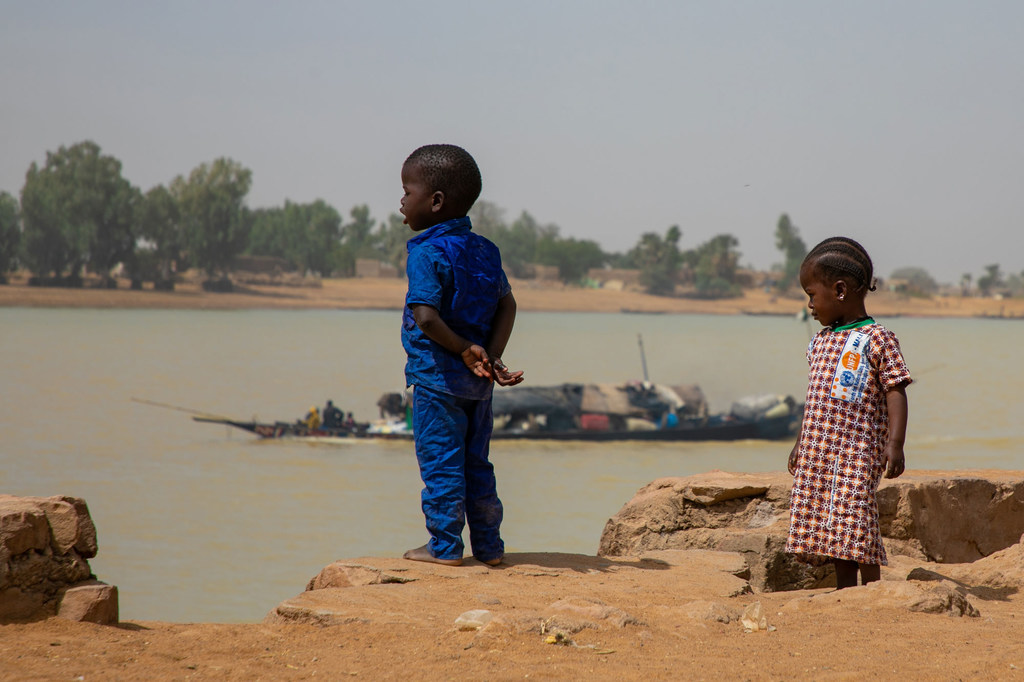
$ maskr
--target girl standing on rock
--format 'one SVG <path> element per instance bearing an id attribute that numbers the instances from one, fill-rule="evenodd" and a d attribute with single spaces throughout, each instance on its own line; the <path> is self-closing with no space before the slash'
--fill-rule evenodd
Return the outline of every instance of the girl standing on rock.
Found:
<path id="1" fill-rule="evenodd" d="M 867 315 L 864 302 L 867 291 L 875 291 L 872 261 L 862 246 L 851 238 L 833 237 L 818 244 L 807 254 L 800 271 L 800 282 L 809 299 L 807 307 L 824 328 L 810 342 L 807 353 L 810 370 L 804 416 L 797 442 L 789 456 L 788 469 L 795 476 L 791 499 L 791 522 L 785 551 L 806 563 L 819 566 L 830 561 L 835 565 L 837 588 L 856 586 L 858 570 L 863 584 L 880 579 L 880 566 L 887 563 L 879 527 L 876 493 L 881 477 L 896 478 L 905 471 L 904 447 L 908 410 L 906 388 L 912 381 L 895 335 Z"/>

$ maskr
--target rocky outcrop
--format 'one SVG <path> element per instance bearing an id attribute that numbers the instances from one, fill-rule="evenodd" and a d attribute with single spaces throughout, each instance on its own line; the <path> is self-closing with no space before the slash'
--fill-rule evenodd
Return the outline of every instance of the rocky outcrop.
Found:
<path id="1" fill-rule="evenodd" d="M 657 479 L 643 488 L 607 523 L 600 539 L 599 555 L 609 557 L 636 556 L 655 549 L 704 549 L 739 552 L 746 559 L 754 590 L 767 591 L 820 587 L 835 583 L 829 567 L 813 568 L 797 562 L 783 552 L 787 532 L 791 478 L 787 473 L 736 474 L 717 471 L 695 476 Z M 971 563 L 1017 543 L 1024 530 L 1024 473 L 994 471 L 916 472 L 882 482 L 878 494 L 880 525 L 888 552 L 934 563 Z"/>
<path id="2" fill-rule="evenodd" d="M 117 588 L 95 580 L 87 561 L 96 555 L 98 548 L 95 528 L 85 501 L 79 498 L 60 496 L 47 498 L 0 495 L 0 623 L 32 621 L 56 615 L 73 620 L 105 624 L 118 622 Z"/>

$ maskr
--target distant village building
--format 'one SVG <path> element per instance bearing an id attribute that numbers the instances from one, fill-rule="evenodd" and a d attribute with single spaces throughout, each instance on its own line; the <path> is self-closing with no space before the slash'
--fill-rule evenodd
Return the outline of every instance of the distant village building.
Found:
<path id="1" fill-rule="evenodd" d="M 770 281 L 774 281 L 770 273 L 744 268 L 738 268 L 735 273 L 735 283 L 743 288 L 762 288 Z"/>
<path id="2" fill-rule="evenodd" d="M 597 283 L 603 288 L 614 290 L 619 290 L 632 289 L 640 287 L 640 269 L 606 268 L 593 268 L 587 271 L 587 278 Z"/>
<path id="3" fill-rule="evenodd" d="M 234 258 L 231 265 L 232 270 L 252 273 L 267 274 L 278 274 L 292 272 L 297 269 L 286 259 L 273 256 L 240 255 Z"/>
<path id="4" fill-rule="evenodd" d="M 355 276 L 361 278 L 394 278 L 399 276 L 397 268 L 392 264 L 373 259 L 365 259 L 361 258 L 355 260 Z"/>
<path id="5" fill-rule="evenodd" d="M 555 281 L 559 279 L 559 270 L 557 266 L 552 266 L 535 264 L 531 264 L 530 268 L 532 268 L 535 279 L 543 281 Z"/>

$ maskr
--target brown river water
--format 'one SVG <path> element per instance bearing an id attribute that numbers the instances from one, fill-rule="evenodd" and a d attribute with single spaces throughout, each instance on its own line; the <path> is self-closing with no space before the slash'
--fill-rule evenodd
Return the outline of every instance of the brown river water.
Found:
<path id="1" fill-rule="evenodd" d="M 178 311 L 3 308 L 0 313 L 0 492 L 30 496 L 71 495 L 86 499 L 98 529 L 100 552 L 89 564 L 100 579 L 119 587 L 122 619 L 186 622 L 257 622 L 280 601 L 297 594 L 320 568 L 338 558 L 395 556 L 426 541 L 419 505 L 420 482 L 411 443 L 362 441 L 334 445 L 265 441 L 223 426 L 193 422 L 189 409 L 240 418 L 293 419 L 329 398 L 361 421 L 377 418 L 376 400 L 384 392 L 402 389 L 404 356 L 399 339 L 399 315 L 393 311 Z M 537 386 L 570 381 L 623 381 L 644 378 L 637 335 L 642 335 L 650 380 L 668 383 L 697 383 L 705 390 L 712 411 L 726 411 L 735 398 L 765 393 L 788 393 L 801 400 L 806 387 L 805 347 L 817 324 L 784 317 L 559 313 L 521 313 L 505 361 Z M 650 480 L 713 470 L 763 471 L 784 469 L 791 442 L 746 441 L 726 443 L 580 443 L 496 442 L 491 450 L 506 515 L 503 530 L 507 551 L 596 553 L 604 522 Z M 1024 469 L 1024 418 L 1021 414 L 1022 321 L 881 318 L 898 335 L 917 383 L 909 389 L 908 468 L 982 468 Z"/>

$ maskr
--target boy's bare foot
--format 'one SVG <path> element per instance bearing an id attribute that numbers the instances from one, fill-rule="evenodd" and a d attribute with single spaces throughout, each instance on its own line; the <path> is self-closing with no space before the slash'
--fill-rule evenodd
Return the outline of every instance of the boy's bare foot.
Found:
<path id="1" fill-rule="evenodd" d="M 403 558 L 410 560 L 434 563 L 451 566 L 459 566 L 463 563 L 462 559 L 442 559 L 435 557 L 430 553 L 428 544 L 420 547 L 406 551 L 403 555 Z"/>
<path id="2" fill-rule="evenodd" d="M 489 566 L 496 566 L 502 563 L 504 557 L 499 557 L 485 561 L 481 559 L 482 563 L 483 563 Z"/>

